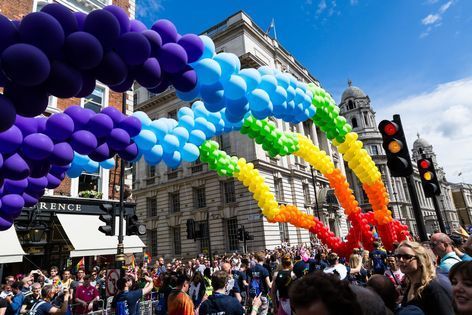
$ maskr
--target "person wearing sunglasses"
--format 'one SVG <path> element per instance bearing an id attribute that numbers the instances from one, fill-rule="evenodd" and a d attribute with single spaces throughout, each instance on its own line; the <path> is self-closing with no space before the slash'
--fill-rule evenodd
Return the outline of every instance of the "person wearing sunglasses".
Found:
<path id="1" fill-rule="evenodd" d="M 425 314 L 432 315 L 449 315 L 454 314 L 451 298 L 446 291 L 437 280 L 435 268 L 425 248 L 419 243 L 406 240 L 402 242 L 396 250 L 395 257 L 402 272 L 405 274 L 407 286 L 405 290 L 401 304 L 401 308 L 406 308 L 412 305 L 421 309 Z"/>

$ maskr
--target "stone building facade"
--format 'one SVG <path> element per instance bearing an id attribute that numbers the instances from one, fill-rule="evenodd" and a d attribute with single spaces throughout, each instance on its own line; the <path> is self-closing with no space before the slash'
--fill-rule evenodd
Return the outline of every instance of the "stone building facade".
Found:
<path id="1" fill-rule="evenodd" d="M 156 167 L 148 166 L 141 160 L 136 166 L 136 174 L 133 192 L 137 202 L 137 214 L 146 221 L 148 232 L 143 239 L 152 255 L 161 255 L 169 257 L 190 257 L 202 252 L 208 252 L 210 242 L 212 252 L 222 253 L 242 250 L 242 242 L 238 242 L 237 231 L 241 224 L 255 238 L 247 244 L 250 251 L 278 246 L 285 241 L 291 244 L 300 244 L 310 242 L 309 232 L 286 224 L 272 224 L 262 217 L 260 210 L 249 191 L 240 183 L 231 179 L 220 177 L 214 171 L 209 171 L 207 165 L 196 163 L 184 163 L 175 170 L 167 168 L 162 162 Z M 309 213 L 321 216 L 323 221 L 339 236 L 343 236 L 347 231 L 347 225 L 343 214 L 325 178 L 315 171 L 312 179 L 309 164 L 293 156 L 272 159 L 252 140 L 236 132 L 220 136 L 216 139 L 220 144 L 220 148 L 232 155 L 243 157 L 252 162 L 264 177 L 280 203 L 294 204 Z M 204 32 L 214 40 L 217 52 L 231 52 L 239 57 L 243 68 L 267 65 L 283 71 L 288 71 L 301 81 L 319 83 L 295 58 L 276 41 L 263 32 L 245 12 L 238 12 Z M 170 89 L 156 96 L 142 88 L 136 88 L 135 93 L 135 109 L 144 111 L 153 119 L 164 117 L 175 117 L 178 109 L 189 104 L 176 98 L 174 90 Z M 279 130 L 302 132 L 309 137 L 332 157 L 336 164 L 344 171 L 344 166 L 335 147 L 330 144 L 324 134 L 309 121 L 295 125 L 273 119 Z M 203 230 L 209 224 L 210 235 L 196 242 L 186 239 L 186 219 L 194 219 Z M 316 199 L 313 183 L 316 187 Z"/>

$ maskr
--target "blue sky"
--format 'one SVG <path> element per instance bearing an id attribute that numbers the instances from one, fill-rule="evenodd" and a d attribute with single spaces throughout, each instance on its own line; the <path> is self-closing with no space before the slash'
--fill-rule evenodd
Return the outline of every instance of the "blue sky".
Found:
<path id="1" fill-rule="evenodd" d="M 440 164 L 444 166 L 449 180 L 472 182 L 472 149 L 465 145 L 472 136 L 472 82 L 472 0 L 400 0 L 396 1 L 356 0 L 294 0 L 290 1 L 262 0 L 257 1 L 237 0 L 213 1 L 137 0 L 138 12 L 137 17 L 149 26 L 157 19 L 166 18 L 174 21 L 180 33 L 199 33 L 239 10 L 245 10 L 262 29 L 266 29 L 274 17 L 279 42 L 299 60 L 313 74 L 338 102 L 349 78 L 368 94 L 377 113 L 377 122 L 394 113 L 401 113 L 409 137 L 410 147 L 418 132 L 434 146 Z"/>

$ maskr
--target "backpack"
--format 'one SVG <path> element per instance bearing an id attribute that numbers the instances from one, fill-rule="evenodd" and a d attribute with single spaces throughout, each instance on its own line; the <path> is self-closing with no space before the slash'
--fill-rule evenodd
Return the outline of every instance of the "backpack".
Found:
<path id="1" fill-rule="evenodd" d="M 259 276 L 254 276 L 251 278 L 251 282 L 249 284 L 249 296 L 253 298 L 257 296 L 262 292 L 262 288 L 261 281 Z"/>

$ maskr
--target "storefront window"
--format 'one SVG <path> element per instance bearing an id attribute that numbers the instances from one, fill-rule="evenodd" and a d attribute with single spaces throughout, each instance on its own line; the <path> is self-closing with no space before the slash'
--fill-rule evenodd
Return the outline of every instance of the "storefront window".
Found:
<path id="1" fill-rule="evenodd" d="M 79 178 L 79 183 L 78 192 L 80 197 L 91 198 L 101 198 L 101 185 L 100 170 L 95 171 L 97 172 L 91 173 L 83 173 Z"/>

